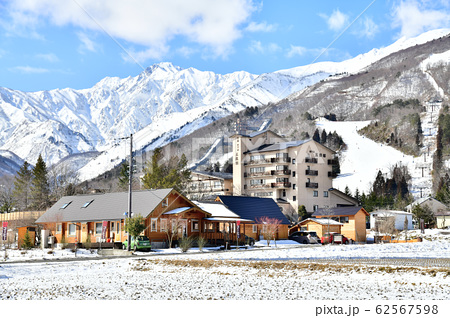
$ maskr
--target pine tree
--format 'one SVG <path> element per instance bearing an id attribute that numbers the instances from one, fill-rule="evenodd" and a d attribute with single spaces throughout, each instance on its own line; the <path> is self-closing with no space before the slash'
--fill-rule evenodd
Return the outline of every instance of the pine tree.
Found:
<path id="1" fill-rule="evenodd" d="M 37 209 L 41 210 L 47 208 L 49 205 L 49 195 L 50 191 L 49 189 L 48 174 L 46 165 L 43 160 L 41 155 L 39 155 L 35 166 L 32 171 L 33 179 L 31 183 L 31 188 L 32 206 Z"/>
<path id="2" fill-rule="evenodd" d="M 124 190 L 128 189 L 129 185 L 129 164 L 128 162 L 124 162 L 122 165 L 120 172 L 119 179 L 119 188 Z"/>
<path id="3" fill-rule="evenodd" d="M 319 143 L 320 143 L 320 134 L 318 129 L 316 129 L 313 136 L 313 140 Z"/>
<path id="4" fill-rule="evenodd" d="M 144 187 L 148 189 L 175 188 L 179 191 L 190 179 L 190 171 L 187 167 L 187 157 L 183 154 L 180 159 L 177 156 L 171 157 L 168 164 L 160 164 L 163 158 L 162 148 L 156 148 L 151 160 L 144 169 L 144 175 L 141 179 Z"/>
<path id="5" fill-rule="evenodd" d="M 15 177 L 13 195 L 17 204 L 18 210 L 28 210 L 30 206 L 30 202 L 31 190 L 33 175 L 31 169 L 30 171 L 30 166 L 27 161 L 25 161 Z"/>
<path id="6" fill-rule="evenodd" d="M 33 243 L 29 234 L 29 231 L 27 230 L 24 236 L 23 242 L 22 243 L 21 248 L 26 249 L 31 249 L 33 247 Z"/>

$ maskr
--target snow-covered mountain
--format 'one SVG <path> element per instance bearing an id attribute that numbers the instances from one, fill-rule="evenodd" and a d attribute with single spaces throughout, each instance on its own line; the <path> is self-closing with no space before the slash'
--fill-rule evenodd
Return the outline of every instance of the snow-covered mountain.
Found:
<path id="1" fill-rule="evenodd" d="M 259 106 L 275 103 L 287 97 L 291 100 L 301 96 L 310 86 L 330 78 L 343 77 L 347 74 L 360 72 L 393 53 L 448 35 L 449 30 L 436 30 L 408 40 L 402 39 L 385 48 L 377 49 L 343 62 L 323 62 L 258 76 L 244 72 L 239 72 L 223 75 L 200 71 L 192 68 L 182 69 L 169 63 L 162 63 L 151 66 L 136 77 L 104 79 L 91 88 L 81 90 L 63 89 L 27 93 L 0 87 L 0 150 L 7 151 L 34 165 L 40 153 L 49 166 L 64 161 L 79 171 L 79 180 L 87 180 L 111 169 L 122 161 L 128 155 L 125 137 L 133 133 L 134 149 L 152 149 L 178 139 L 221 118 L 252 106 Z M 427 63 L 436 63 L 443 59 L 428 57 Z M 7 173 L 11 173 L 15 168 L 3 170 Z"/>

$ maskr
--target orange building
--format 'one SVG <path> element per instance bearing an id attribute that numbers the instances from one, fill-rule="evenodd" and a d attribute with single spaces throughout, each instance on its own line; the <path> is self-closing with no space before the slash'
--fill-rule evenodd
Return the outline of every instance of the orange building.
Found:
<path id="1" fill-rule="evenodd" d="M 320 209 L 311 216 L 318 218 L 329 218 L 333 220 L 343 224 L 341 228 L 341 232 L 344 236 L 357 242 L 366 242 L 366 226 L 367 218 L 369 214 L 363 207 L 359 206 L 343 206 L 339 207 L 329 208 Z"/>
<path id="2" fill-rule="evenodd" d="M 129 237 L 124 228 L 124 223 L 127 216 L 129 196 L 127 192 L 71 196 L 61 198 L 58 202 L 35 222 L 44 225 L 45 229 L 49 230 L 52 237 L 59 243 L 64 242 L 70 244 L 86 243 L 89 238 L 92 243 L 103 242 L 120 246 Z M 142 233 L 151 240 L 153 247 L 163 247 L 167 245 L 167 233 L 175 221 L 180 224 L 177 230 L 177 236 L 202 236 L 211 240 L 223 242 L 223 234 L 227 233 L 228 237 L 233 238 L 224 229 L 229 227 L 230 219 L 220 219 L 220 213 L 214 214 L 206 211 L 174 189 L 158 189 L 132 192 L 132 216 L 141 215 L 145 220 L 146 229 Z M 233 222 L 239 221 L 246 222 L 238 216 Z"/>

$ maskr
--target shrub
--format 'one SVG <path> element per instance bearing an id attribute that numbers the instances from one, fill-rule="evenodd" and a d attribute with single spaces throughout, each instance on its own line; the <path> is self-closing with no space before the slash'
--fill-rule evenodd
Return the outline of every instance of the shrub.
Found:
<path id="1" fill-rule="evenodd" d="M 194 241 L 194 238 L 192 237 L 184 237 L 180 239 L 179 240 L 179 244 L 180 248 L 183 253 L 187 252 L 192 246 Z"/>
<path id="2" fill-rule="evenodd" d="M 199 248 L 200 251 L 202 251 L 204 246 L 206 245 L 207 241 L 207 239 L 201 236 L 200 235 L 197 239 L 197 244 Z"/>

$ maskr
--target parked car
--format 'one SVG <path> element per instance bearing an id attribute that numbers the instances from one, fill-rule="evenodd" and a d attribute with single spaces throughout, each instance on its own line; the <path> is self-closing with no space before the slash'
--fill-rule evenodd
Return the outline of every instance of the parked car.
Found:
<path id="1" fill-rule="evenodd" d="M 131 242 L 131 249 L 134 250 L 150 250 L 151 248 L 151 244 L 149 238 L 148 238 L 145 236 L 138 236 L 135 238 L 136 237 L 132 237 Z M 129 241 L 125 240 L 122 245 L 122 246 L 124 250 L 128 249 L 128 242 Z"/>
<path id="2" fill-rule="evenodd" d="M 253 246 L 255 243 L 255 239 L 246 235 L 242 236 L 242 234 L 239 240 L 239 245 L 246 245 Z"/>
<path id="3" fill-rule="evenodd" d="M 320 239 L 315 231 L 297 231 L 288 236 L 289 239 L 298 242 L 302 244 L 316 244 L 320 243 Z"/>
<path id="4" fill-rule="evenodd" d="M 331 232 L 330 233 L 326 233 L 322 236 L 321 241 L 322 244 L 331 244 L 329 243 L 338 244 L 349 244 L 349 240 L 343 235 L 339 233 Z"/>

